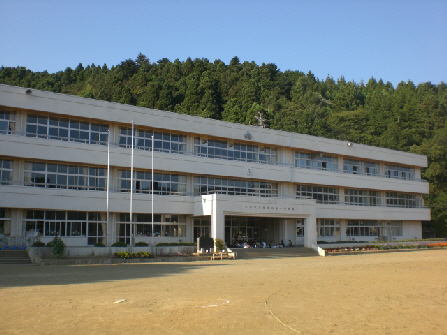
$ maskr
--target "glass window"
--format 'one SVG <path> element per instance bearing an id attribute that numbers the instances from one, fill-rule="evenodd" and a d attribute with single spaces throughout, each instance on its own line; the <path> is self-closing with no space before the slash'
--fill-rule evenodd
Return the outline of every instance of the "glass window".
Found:
<path id="1" fill-rule="evenodd" d="M 297 185 L 296 198 L 300 198 L 315 199 L 317 203 L 328 204 L 339 204 L 339 189 L 334 187 L 321 186 L 313 185 Z"/>
<path id="2" fill-rule="evenodd" d="M 378 221 L 364 220 L 349 220 L 346 229 L 346 235 L 349 236 L 353 236 L 357 237 L 364 236 L 368 237 L 373 236 L 378 236 L 379 234 L 379 225 Z"/>
<path id="3" fill-rule="evenodd" d="M 406 167 L 391 165 L 386 165 L 385 172 L 386 177 L 391 178 L 401 179 L 408 180 L 415 180 L 415 173 L 414 168 Z"/>
<path id="4" fill-rule="evenodd" d="M 106 169 L 98 167 L 89 167 L 75 166 L 56 163 L 34 162 L 26 161 L 24 174 L 25 178 L 25 185 L 29 186 L 51 188 L 63 188 L 85 190 L 106 190 Z"/>
<path id="5" fill-rule="evenodd" d="M 394 192 L 387 192 L 386 195 L 386 206 L 389 207 L 393 207 L 414 208 L 418 208 L 422 206 L 421 202 L 417 201 L 416 196 L 417 195 L 411 194 L 400 193 Z"/>
<path id="6" fill-rule="evenodd" d="M 151 151 L 152 149 L 152 136 L 154 136 L 154 151 L 159 151 L 169 153 L 184 153 L 186 149 L 186 136 L 179 134 L 174 134 L 162 132 L 157 132 L 147 129 L 139 129 L 135 129 L 134 140 L 135 149 Z M 132 128 L 122 127 L 120 129 L 119 145 L 122 147 L 131 147 L 132 143 Z"/>
<path id="7" fill-rule="evenodd" d="M 15 112 L 11 112 L 2 110 L 0 110 L 0 134 L 10 134 L 14 132 L 15 128 Z"/>
<path id="8" fill-rule="evenodd" d="M 317 226 L 318 236 L 321 237 L 336 237 L 340 236 L 340 222 L 335 220 L 329 219 L 318 219 L 317 222 Z"/>
<path id="9" fill-rule="evenodd" d="M 326 155 L 321 153 L 315 153 L 295 152 L 295 167 L 301 168 L 321 170 L 330 171 L 338 171 L 338 158 L 335 156 Z"/>
<path id="10" fill-rule="evenodd" d="M 255 145 L 240 143 L 236 142 L 234 143 L 222 140 L 212 139 L 204 139 L 197 136 L 194 140 L 194 154 L 200 156 L 212 158 L 216 158 L 230 160 L 234 160 L 267 164 L 277 164 L 277 149 L 272 147 L 259 147 Z"/>
<path id="11" fill-rule="evenodd" d="M 105 124 L 93 123 L 89 121 L 84 121 L 53 116 L 33 114 L 27 114 L 26 132 L 26 136 L 67 141 L 73 141 L 83 143 L 92 144 L 107 145 L 108 133 L 108 125 Z"/>
<path id="12" fill-rule="evenodd" d="M 380 192 L 375 191 L 371 190 L 346 189 L 345 189 L 345 205 L 368 206 L 380 206 L 381 204 Z"/>
<path id="13" fill-rule="evenodd" d="M 174 175 L 163 173 L 154 173 L 154 194 L 165 195 L 186 195 L 186 176 L 182 175 Z M 152 189 L 152 180 L 151 171 L 134 171 L 134 193 L 145 193 L 150 194 Z M 130 192 L 131 178 L 130 170 L 119 170 L 118 184 L 121 192 Z"/>
<path id="14" fill-rule="evenodd" d="M 11 184 L 12 182 L 13 168 L 13 164 L 12 160 L 4 159 L 0 159 L 0 185 L 4 185 Z"/>
<path id="15" fill-rule="evenodd" d="M 239 195 L 269 197 L 278 197 L 278 184 L 276 183 L 248 180 L 241 180 L 206 177 L 194 177 L 194 195 L 216 194 Z"/>

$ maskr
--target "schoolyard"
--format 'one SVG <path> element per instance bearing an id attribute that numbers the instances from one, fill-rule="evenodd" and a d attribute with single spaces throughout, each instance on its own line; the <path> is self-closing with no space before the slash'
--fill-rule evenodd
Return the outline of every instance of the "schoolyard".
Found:
<path id="1" fill-rule="evenodd" d="M 425 250 L 421 251 L 330 257 L 295 257 L 260 259 L 170 263 L 64 266 L 0 265 L 0 334 L 396 334 L 447 334 L 447 250 Z"/>

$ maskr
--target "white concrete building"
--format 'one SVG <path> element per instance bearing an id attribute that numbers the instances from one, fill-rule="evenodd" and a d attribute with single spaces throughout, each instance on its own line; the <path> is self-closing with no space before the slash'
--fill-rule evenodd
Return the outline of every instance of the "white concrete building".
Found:
<path id="1" fill-rule="evenodd" d="M 421 179 L 421 169 L 427 166 L 426 156 L 305 135 L 231 123 L 162 111 L 4 85 L 0 85 L 0 234 L 25 238 L 41 235 L 42 242 L 49 242 L 57 234 L 70 246 L 87 246 L 99 242 L 109 246 L 116 241 L 157 243 L 162 242 L 192 242 L 201 234 L 223 239 L 229 246 L 236 241 L 279 243 L 310 246 L 318 241 L 372 241 L 384 238 L 398 240 L 422 237 L 422 221 L 430 220 L 430 210 L 423 206 L 422 195 L 428 193 L 429 184 Z M 135 125 L 134 174 L 131 179 L 132 120 Z M 109 193 L 107 191 L 108 135 L 110 131 Z M 152 181 L 152 136 L 154 136 L 154 176 Z M 133 226 L 130 221 L 130 192 L 132 188 Z M 153 221 L 151 211 L 152 185 L 154 210 Z M 109 214 L 107 221 L 107 193 Z"/>

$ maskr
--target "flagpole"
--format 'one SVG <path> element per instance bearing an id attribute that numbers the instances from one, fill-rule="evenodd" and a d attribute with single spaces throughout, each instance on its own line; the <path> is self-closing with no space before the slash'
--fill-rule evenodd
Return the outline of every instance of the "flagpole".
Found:
<path id="1" fill-rule="evenodd" d="M 134 246 L 134 240 L 135 236 L 134 235 L 133 214 L 133 173 L 134 153 L 134 121 L 132 121 L 132 134 L 131 155 L 131 179 L 130 200 L 130 230 L 131 240 L 130 242 L 131 246 Z"/>
<path id="2" fill-rule="evenodd" d="M 152 147 L 151 168 L 152 166 L 151 175 L 152 184 L 151 187 L 151 210 L 152 234 L 152 241 L 151 243 L 153 247 L 154 245 L 154 135 L 152 135 Z"/>
<path id="3" fill-rule="evenodd" d="M 108 239 L 107 244 L 109 245 L 110 234 L 108 231 L 110 227 L 109 224 L 109 196 L 110 178 L 110 128 L 108 131 L 108 137 L 107 156 L 107 202 L 106 209 L 107 207 L 107 237 L 108 235 L 107 241 Z"/>

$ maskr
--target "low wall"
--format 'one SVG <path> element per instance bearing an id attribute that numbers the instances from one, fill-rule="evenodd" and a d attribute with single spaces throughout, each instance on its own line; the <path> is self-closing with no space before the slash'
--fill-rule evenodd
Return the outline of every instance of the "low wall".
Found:
<path id="1" fill-rule="evenodd" d="M 92 247 L 94 246 L 82 247 L 66 246 L 64 252 L 64 257 L 104 257 L 111 256 L 116 252 L 148 252 L 155 256 L 168 256 L 182 254 L 191 254 L 197 250 L 197 246 L 181 246 L 143 247 Z M 53 257 L 52 249 L 49 247 L 27 247 L 27 251 L 33 263 L 40 264 L 42 258 L 49 258 Z"/>

